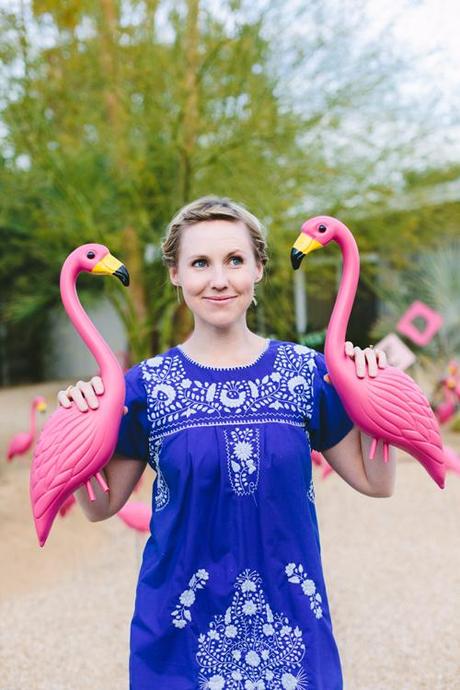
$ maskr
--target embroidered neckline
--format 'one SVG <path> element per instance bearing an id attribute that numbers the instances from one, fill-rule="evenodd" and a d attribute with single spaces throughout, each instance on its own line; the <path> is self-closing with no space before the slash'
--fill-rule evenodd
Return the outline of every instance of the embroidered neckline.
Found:
<path id="1" fill-rule="evenodd" d="M 258 363 L 269 350 L 272 343 L 271 339 L 267 338 L 265 342 L 264 348 L 262 351 L 254 361 L 248 364 L 235 366 L 225 367 L 219 367 L 208 365 L 203 364 L 198 362 L 189 355 L 183 350 L 181 345 L 176 345 L 176 350 L 188 361 L 198 367 L 204 369 L 216 371 L 233 371 L 247 369 L 253 366 Z"/>

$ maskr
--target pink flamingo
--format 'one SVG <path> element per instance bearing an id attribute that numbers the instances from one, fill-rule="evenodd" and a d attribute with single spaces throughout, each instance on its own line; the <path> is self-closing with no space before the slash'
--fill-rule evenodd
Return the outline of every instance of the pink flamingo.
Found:
<path id="1" fill-rule="evenodd" d="M 374 378 L 367 376 L 361 379 L 356 376 L 355 364 L 345 353 L 346 330 L 356 292 L 359 276 L 359 254 L 353 235 L 345 225 L 336 219 L 328 216 L 318 216 L 305 222 L 291 252 L 291 260 L 294 270 L 299 267 L 303 256 L 334 241 L 339 244 L 343 259 L 343 271 L 338 293 L 327 332 L 325 344 L 325 355 L 329 376 L 351 418 L 361 430 L 373 438 L 369 457 L 374 457 L 377 444 L 380 439 L 383 443 L 384 459 L 388 459 L 388 445 L 392 443 L 418 459 L 439 486 L 444 488 L 445 466 L 441 439 L 437 422 L 429 403 L 422 391 L 408 375 L 394 367 L 386 367 Z"/>
<path id="2" fill-rule="evenodd" d="M 65 517 L 72 509 L 73 507 L 76 503 L 76 499 L 73 493 L 71 495 L 67 497 L 63 503 L 61 505 L 59 509 L 59 513 L 61 517 Z"/>
<path id="3" fill-rule="evenodd" d="M 117 515 L 126 525 L 140 533 L 144 533 L 149 532 L 152 513 L 151 508 L 145 503 L 138 501 L 127 502 L 118 512 Z"/>
<path id="4" fill-rule="evenodd" d="M 455 473 L 460 475 L 460 456 L 453 448 L 446 446 L 444 448 L 444 452 L 446 467 L 446 471 L 451 471 Z"/>
<path id="5" fill-rule="evenodd" d="M 36 426 L 36 412 L 45 412 L 47 408 L 45 397 L 38 396 L 33 399 L 31 407 L 30 424 L 30 428 L 29 432 L 20 432 L 13 437 L 10 442 L 7 453 L 7 460 L 11 461 L 15 456 L 25 454 L 31 447 L 35 438 Z"/>
<path id="6" fill-rule="evenodd" d="M 315 450 L 311 450 L 311 457 L 313 464 L 314 464 L 322 469 L 322 476 L 321 474 L 322 479 L 326 479 L 334 470 L 323 455 L 319 452 Z"/>
<path id="7" fill-rule="evenodd" d="M 439 423 L 442 424 L 447 423 L 455 414 L 457 407 L 457 401 L 456 382 L 454 378 L 449 377 L 442 382 L 444 400 L 437 405 L 434 411 Z"/>
<path id="8" fill-rule="evenodd" d="M 30 483 L 30 493 L 35 524 L 40 546 L 44 545 L 59 508 L 76 489 L 85 484 L 91 501 L 95 498 L 90 479 L 95 477 L 105 492 L 109 490 L 100 471 L 113 454 L 123 411 L 125 392 L 123 372 L 116 358 L 81 306 L 76 291 L 76 281 L 79 273 L 84 272 L 101 275 L 116 275 L 124 285 L 129 285 L 129 276 L 125 267 L 111 255 L 105 246 L 98 244 L 87 244 L 79 247 L 68 256 L 61 271 L 60 286 L 62 300 L 70 320 L 98 363 L 106 392 L 101 398 L 97 409 L 80 412 L 75 404 L 68 408 L 58 407 L 43 429 L 34 453 Z"/>

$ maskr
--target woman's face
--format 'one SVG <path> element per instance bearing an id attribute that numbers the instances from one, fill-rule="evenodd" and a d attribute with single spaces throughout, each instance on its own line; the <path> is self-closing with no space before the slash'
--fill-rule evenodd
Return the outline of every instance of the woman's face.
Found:
<path id="1" fill-rule="evenodd" d="M 197 319 L 217 327 L 227 327 L 244 317 L 253 297 L 254 291 L 254 283 L 262 278 L 263 266 L 256 261 L 248 229 L 243 223 L 223 220 L 209 220 L 187 227 L 182 231 L 177 265 L 169 268 L 170 277 L 173 285 L 181 285 L 185 302 Z"/>

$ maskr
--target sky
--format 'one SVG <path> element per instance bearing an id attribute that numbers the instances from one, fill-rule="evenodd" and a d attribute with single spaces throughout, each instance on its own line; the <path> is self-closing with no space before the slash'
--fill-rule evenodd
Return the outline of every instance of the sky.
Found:
<path id="1" fill-rule="evenodd" d="M 454 96 L 454 89 L 458 90 L 460 83 L 460 5 L 459 0 L 406 0 L 403 4 L 399 4 L 399 9 L 395 9 L 396 3 L 391 3 L 386 0 L 370 0 L 369 5 L 369 16 L 377 24 L 382 24 L 390 18 L 397 18 L 394 27 L 394 36 L 409 49 L 419 55 L 432 55 L 419 60 L 419 70 L 430 79 L 434 80 L 441 87 L 445 94 Z"/>

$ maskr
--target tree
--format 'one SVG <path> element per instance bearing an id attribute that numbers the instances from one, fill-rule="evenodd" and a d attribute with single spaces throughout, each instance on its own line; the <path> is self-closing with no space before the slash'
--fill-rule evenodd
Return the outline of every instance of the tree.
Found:
<path id="1" fill-rule="evenodd" d="M 160 258 L 159 244 L 169 218 L 184 202 L 211 192 L 231 196 L 243 202 L 264 221 L 269 231 L 272 262 L 266 279 L 258 291 L 259 306 L 251 318 L 258 329 L 285 338 L 295 338 L 289 248 L 308 209 L 332 213 L 357 196 L 384 199 L 392 193 L 392 184 L 383 184 L 376 169 L 399 148 L 395 136 L 390 147 L 383 147 L 381 133 L 373 133 L 368 114 L 374 115 L 384 92 L 392 121 L 404 122 L 390 97 L 391 72 L 398 61 L 393 55 L 383 58 L 374 40 L 359 41 L 359 28 L 334 0 L 287 6 L 233 2 L 208 5 L 204 0 L 184 0 L 169 9 L 166 2 L 128 0 L 81 1 L 35 0 L 20 12 L 2 11 L 0 29 L 4 75 L 2 120 L 4 125 L 1 223 L 25 231 L 28 240 L 23 249 L 45 256 L 49 274 L 55 277 L 69 249 L 84 241 L 102 241 L 127 264 L 132 276 L 132 290 L 126 291 L 106 280 L 103 287 L 125 322 L 133 360 L 141 358 L 184 337 L 191 320 L 170 287 Z M 30 284 L 29 294 L 17 289 L 15 277 L 2 311 L 9 319 L 21 316 L 24 299 L 37 314 L 59 302 L 57 286 Z M 357 110 L 366 134 L 359 134 L 354 156 L 343 151 Z M 87 281 L 89 294 L 102 289 L 99 281 Z M 374 248 L 379 238 L 370 234 L 368 246 Z M 7 192 L 19 184 L 20 198 Z"/>

